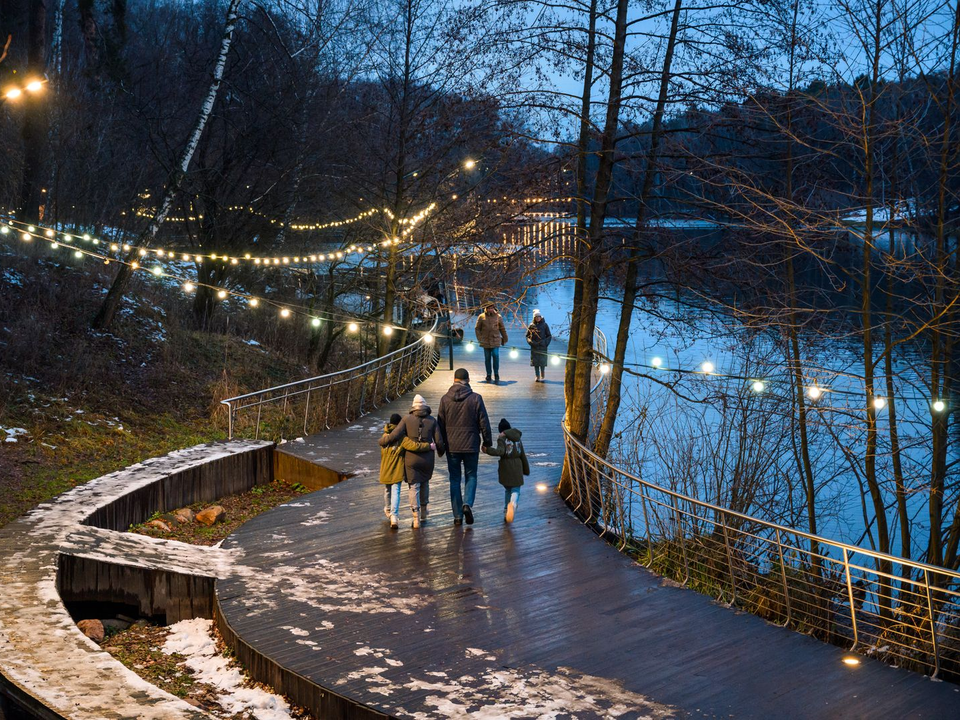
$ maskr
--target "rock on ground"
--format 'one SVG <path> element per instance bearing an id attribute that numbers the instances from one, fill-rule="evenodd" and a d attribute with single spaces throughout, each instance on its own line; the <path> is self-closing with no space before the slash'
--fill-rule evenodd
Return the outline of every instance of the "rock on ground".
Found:
<path id="1" fill-rule="evenodd" d="M 197 522 L 207 526 L 212 526 L 217 523 L 225 520 L 226 513 L 223 507 L 218 505 L 217 505 L 206 508 L 198 513 L 197 513 L 195 518 Z"/>
<path id="2" fill-rule="evenodd" d="M 102 643 L 104 639 L 105 635 L 104 627 L 100 620 L 96 619 L 86 619 L 78 622 L 77 627 L 84 635 L 98 643 Z"/>

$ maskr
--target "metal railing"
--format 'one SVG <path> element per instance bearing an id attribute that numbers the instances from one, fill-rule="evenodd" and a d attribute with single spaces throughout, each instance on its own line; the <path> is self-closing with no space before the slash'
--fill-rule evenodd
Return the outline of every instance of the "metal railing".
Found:
<path id="1" fill-rule="evenodd" d="M 235 435 L 250 436 L 259 439 L 264 427 L 272 438 L 284 438 L 291 427 L 306 435 L 357 419 L 409 391 L 433 372 L 439 358 L 435 334 L 440 316 L 435 314 L 430 329 L 417 331 L 417 340 L 388 354 L 355 367 L 270 388 L 223 400 L 228 416 L 228 437 L 232 439 Z"/>
<path id="2" fill-rule="evenodd" d="M 582 444 L 564 427 L 566 458 L 573 483 L 568 501 L 583 521 L 611 538 L 655 572 L 767 619 L 842 646 L 936 676 L 939 672 L 956 680 L 960 675 L 960 572 L 846 544 L 720 507 L 651 483 L 604 460 Z"/>

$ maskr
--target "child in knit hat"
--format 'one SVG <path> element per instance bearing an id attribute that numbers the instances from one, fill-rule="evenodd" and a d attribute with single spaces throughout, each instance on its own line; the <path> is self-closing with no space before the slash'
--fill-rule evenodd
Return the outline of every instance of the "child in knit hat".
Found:
<path id="1" fill-rule="evenodd" d="M 503 417 L 498 426 L 499 433 L 496 446 L 484 448 L 486 453 L 500 458 L 498 470 L 499 483 L 505 487 L 505 500 L 504 519 L 508 524 L 513 521 L 518 504 L 520 489 L 524 482 L 523 477 L 530 475 L 530 468 L 521 439 L 522 433 L 519 429 L 513 428 L 507 420 Z"/>

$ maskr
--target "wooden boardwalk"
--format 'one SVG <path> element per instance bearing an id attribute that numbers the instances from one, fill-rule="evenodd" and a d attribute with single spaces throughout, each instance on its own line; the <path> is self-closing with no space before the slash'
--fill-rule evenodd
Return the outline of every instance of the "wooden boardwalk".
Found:
<path id="1" fill-rule="evenodd" d="M 859 667 L 844 666 L 840 649 L 736 611 L 651 574 L 583 527 L 554 492 L 562 461 L 560 368 L 549 367 L 550 383 L 534 385 L 526 351 L 514 362 L 503 352 L 500 386 L 483 385 L 482 353 L 457 349 L 457 365 L 469 367 L 474 389 L 483 394 L 494 426 L 502 415 L 522 430 L 534 473 L 524 487 L 515 524 L 505 526 L 494 458 L 481 458 L 475 526 L 453 527 L 444 459 L 431 484 L 430 520 L 419 530 L 410 529 L 405 496 L 400 530 L 391 531 L 382 512 L 382 487 L 377 482 L 379 430 L 392 412 L 405 412 L 410 399 L 400 400 L 350 426 L 283 446 L 287 450 L 336 470 L 358 473 L 356 477 L 256 517 L 223 543 L 227 551 L 243 551 L 243 563 L 255 571 L 216 582 L 223 619 L 255 653 L 308 681 L 384 714 L 415 718 L 470 717 L 945 718 L 960 718 L 960 688 L 863 658 Z M 453 376 L 441 368 L 419 390 L 435 410 Z"/>

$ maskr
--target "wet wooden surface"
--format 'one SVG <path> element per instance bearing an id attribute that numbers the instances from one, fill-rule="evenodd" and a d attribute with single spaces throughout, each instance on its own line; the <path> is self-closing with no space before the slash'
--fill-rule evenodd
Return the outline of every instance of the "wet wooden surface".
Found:
<path id="1" fill-rule="evenodd" d="M 843 650 L 730 609 L 692 591 L 665 582 L 621 554 L 578 522 L 553 491 L 560 474 L 562 395 L 559 366 L 547 368 L 551 383 L 535 384 L 525 351 L 513 362 L 503 350 L 500 386 L 482 384 L 482 351 L 468 354 L 460 347 L 456 363 L 470 369 L 474 388 L 484 396 L 494 427 L 502 416 L 521 429 L 533 472 L 523 489 L 515 523 L 503 524 L 503 490 L 496 480 L 496 459 L 481 456 L 475 526 L 452 525 L 445 461 L 440 459 L 431 486 L 430 519 L 420 530 L 411 529 L 404 495 L 401 529 L 390 531 L 382 510 L 383 488 L 377 481 L 379 432 L 390 413 L 407 411 L 407 397 L 347 427 L 283 446 L 285 450 L 356 477 L 254 518 L 223 544 L 244 550 L 244 564 L 284 580 L 258 584 L 255 572 L 216 583 L 225 622 L 255 651 L 311 682 L 371 708 L 402 717 L 459 717 L 484 711 L 483 717 L 537 717 L 553 711 L 559 717 L 908 718 L 960 718 L 959 688 L 865 659 L 855 668 L 842 664 Z M 443 359 L 438 370 L 419 390 L 434 409 L 453 378 Z"/>

